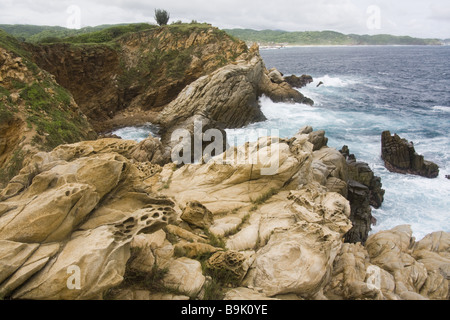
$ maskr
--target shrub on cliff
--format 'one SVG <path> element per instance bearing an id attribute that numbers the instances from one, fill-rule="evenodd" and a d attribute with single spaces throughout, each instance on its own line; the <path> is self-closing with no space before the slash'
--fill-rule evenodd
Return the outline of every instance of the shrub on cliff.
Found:
<path id="1" fill-rule="evenodd" d="M 165 10 L 157 9 L 155 9 L 155 19 L 159 26 L 167 25 L 170 17 L 169 13 Z"/>

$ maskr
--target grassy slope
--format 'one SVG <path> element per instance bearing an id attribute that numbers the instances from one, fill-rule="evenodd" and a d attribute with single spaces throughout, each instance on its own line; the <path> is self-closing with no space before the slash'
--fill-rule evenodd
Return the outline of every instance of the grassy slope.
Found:
<path id="1" fill-rule="evenodd" d="M 96 32 L 112 27 L 120 27 L 123 25 L 102 25 L 94 27 L 86 27 L 79 29 L 70 29 L 62 27 L 56 26 L 47 26 L 25 25 L 12 25 L 0 24 L 0 29 L 17 38 L 22 41 L 26 41 L 32 43 L 36 43 L 44 41 L 50 39 L 58 39 L 70 37 L 79 36 L 85 34 Z"/>
<path id="2" fill-rule="evenodd" d="M 87 139 L 90 125 L 72 101 L 70 93 L 54 81 L 50 74 L 39 69 L 31 60 L 28 53 L 24 50 L 16 39 L 0 30 L 0 47 L 4 48 L 14 57 L 20 57 L 25 67 L 26 78 L 22 79 L 7 77 L 2 80 L 0 87 L 0 125 L 7 128 L 13 119 L 22 119 L 35 133 L 30 143 L 39 150 L 50 150 L 61 144 L 75 142 Z M 13 156 L 0 170 L 0 184 L 5 183 L 21 169 L 21 161 L 25 156 L 21 149 L 17 146 Z M 12 98 L 13 93 L 17 98 Z"/>

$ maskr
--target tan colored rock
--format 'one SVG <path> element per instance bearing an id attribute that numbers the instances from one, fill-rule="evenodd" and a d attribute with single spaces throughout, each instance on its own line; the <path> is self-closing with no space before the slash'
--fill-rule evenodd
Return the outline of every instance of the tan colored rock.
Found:
<path id="1" fill-rule="evenodd" d="M 22 265 L 33 253 L 39 246 L 38 244 L 28 244 L 17 242 L 5 240 L 0 240 L 0 283 L 1 283 L 10 276 L 18 269 L 22 266 Z"/>
<path id="2" fill-rule="evenodd" d="M 155 138 L 151 136 L 146 139 L 142 141 L 133 148 L 130 152 L 131 157 L 137 161 L 142 162 L 150 162 L 155 164 L 164 165 L 170 161 L 170 149 L 165 149 L 158 138 Z"/>
<path id="3" fill-rule="evenodd" d="M 230 250 L 240 251 L 249 250 L 254 250 L 258 244 L 259 238 L 259 232 L 261 219 L 261 215 L 257 213 L 251 215 L 248 221 L 248 225 L 243 227 L 239 232 L 231 236 L 226 242 L 226 247 Z"/>
<path id="4" fill-rule="evenodd" d="M 310 143 L 305 140 L 298 144 L 296 153 L 292 153 L 287 141 L 281 139 L 262 137 L 257 142 L 234 148 L 230 148 L 227 153 L 214 157 L 205 165 L 188 164 L 173 172 L 170 186 L 160 192 L 166 195 L 174 197 L 178 203 L 183 204 L 195 200 L 199 201 L 214 214 L 226 214 L 236 209 L 253 204 L 253 202 L 274 190 L 281 190 L 289 181 L 297 187 L 300 179 L 305 179 L 305 175 L 300 173 L 309 170 L 312 147 Z M 189 188 L 184 187 L 189 184 Z"/>
<path id="5" fill-rule="evenodd" d="M 186 205 L 180 218 L 185 221 L 189 224 L 196 226 L 200 228 L 209 228 L 214 222 L 213 213 L 210 211 L 198 201 L 189 201 Z"/>
<path id="6" fill-rule="evenodd" d="M 21 206 L 19 210 L 14 210 L 3 215 L 0 219 L 0 238 L 29 243 L 52 242 L 62 240 L 68 236 L 76 227 L 94 208 L 99 200 L 98 195 L 90 185 L 72 183 L 74 184 L 64 184 L 63 186 L 42 193 L 41 196 L 34 199 L 30 202 Z"/>
<path id="7" fill-rule="evenodd" d="M 427 270 L 423 264 L 417 261 L 411 256 L 414 240 L 410 226 L 399 226 L 387 231 L 382 231 L 369 237 L 365 245 L 370 258 L 371 263 L 376 265 L 394 275 L 396 286 L 395 293 L 403 299 L 409 298 L 419 293 L 427 278 Z M 413 293 L 413 295 L 407 295 L 404 291 Z"/>
<path id="8" fill-rule="evenodd" d="M 177 236 L 188 241 L 198 242 L 202 243 L 206 243 L 208 241 L 207 240 L 189 231 L 177 226 L 173 225 L 168 225 L 166 229 L 167 229 L 167 232 Z"/>
<path id="9" fill-rule="evenodd" d="M 212 233 L 217 236 L 223 237 L 224 236 L 228 234 L 232 231 L 236 230 L 238 226 L 242 223 L 242 218 L 241 218 L 237 216 L 225 216 L 227 217 L 220 218 L 216 218 L 213 225 L 211 226 L 210 231 Z"/>
<path id="10" fill-rule="evenodd" d="M 177 98 L 173 101 L 160 113 L 158 123 L 166 128 L 170 128 L 174 127 L 175 123 L 184 121 L 197 114 L 201 114 L 210 119 L 219 122 L 226 123 L 228 127 L 240 127 L 255 121 L 266 120 L 258 105 L 258 93 L 256 89 L 258 85 L 262 80 L 264 67 L 263 61 L 259 55 L 255 55 L 252 59 L 239 61 L 238 63 L 225 66 L 208 75 L 201 77 L 194 82 L 187 86 L 178 94 Z"/>
<path id="11" fill-rule="evenodd" d="M 147 247 L 153 249 L 161 247 L 166 239 L 166 234 L 163 230 L 159 230 L 150 234 L 139 234 L 135 237 L 133 239 L 131 245 L 133 247 L 138 247 L 142 248 Z"/>
<path id="12" fill-rule="evenodd" d="M 450 295 L 450 233 L 444 232 L 435 232 L 426 236 L 420 241 L 415 243 L 412 255 L 416 260 L 424 265 L 427 270 L 428 276 L 424 285 L 420 290 L 420 294 L 431 299 L 448 299 Z"/>
<path id="13" fill-rule="evenodd" d="M 55 259 L 50 262 L 29 281 L 13 294 L 14 299 L 62 299 L 66 300 L 81 299 L 100 299 L 106 290 L 117 285 L 122 282 L 126 263 L 130 255 L 130 242 L 135 235 L 146 230 L 148 226 L 160 222 L 156 218 L 151 218 L 144 209 L 134 213 L 128 218 L 114 225 L 103 226 L 93 229 L 74 233 L 69 241 Z M 76 289 L 76 276 L 79 276 L 79 289 Z M 71 285 L 75 286 L 74 290 Z"/>
<path id="14" fill-rule="evenodd" d="M 269 72 L 268 76 L 272 82 L 279 84 L 280 84 L 285 81 L 282 74 L 277 70 L 277 69 L 273 68 L 269 70 Z"/>
<path id="15" fill-rule="evenodd" d="M 249 301 L 254 300 L 276 300 L 278 299 L 271 298 L 266 296 L 262 293 L 249 288 L 241 287 L 237 287 L 239 288 L 234 288 L 227 291 L 225 295 L 224 300 L 245 300 Z"/>
<path id="16" fill-rule="evenodd" d="M 182 292 L 191 297 L 196 297 L 199 293 L 202 288 L 205 281 L 205 277 L 203 276 L 200 262 L 184 257 L 175 260 L 171 262 L 168 266 L 168 272 L 163 280 L 163 284 L 168 287 L 172 288 L 180 292 Z"/>
<path id="17" fill-rule="evenodd" d="M 135 272 L 142 273 L 151 273 L 155 265 L 156 260 L 152 252 L 149 247 L 132 247 L 133 251 L 132 250 L 132 255 L 128 262 L 129 269 Z"/>
<path id="18" fill-rule="evenodd" d="M 185 295 L 179 295 L 168 293 L 153 293 L 155 294 L 150 294 L 150 296 L 149 300 L 162 300 L 166 301 L 171 300 L 183 301 L 190 300 L 190 297 Z"/>
<path id="19" fill-rule="evenodd" d="M 216 274 L 223 276 L 226 274 L 226 280 L 240 283 L 239 282 L 244 278 L 251 263 L 248 259 L 250 257 L 243 253 L 231 250 L 217 252 L 210 257 L 207 261 L 207 268 Z"/>
<path id="20" fill-rule="evenodd" d="M 348 170 L 345 158 L 343 156 L 340 152 L 333 148 L 326 147 L 321 149 L 314 152 L 314 161 L 319 161 L 326 165 L 330 173 L 330 176 L 337 178 L 344 181 L 348 181 Z"/>
<path id="21" fill-rule="evenodd" d="M 360 243 L 354 244 L 345 243 L 342 247 L 340 252 L 334 261 L 332 278 L 330 282 L 327 286 L 327 295 L 331 298 L 336 297 L 346 299 L 382 299 L 381 288 L 381 284 L 379 279 L 375 279 L 378 283 L 375 285 L 371 283 L 369 285 L 366 281 L 366 278 L 371 278 L 367 271 L 370 263 L 368 253 Z M 379 268 L 376 267 L 377 276 L 379 275 Z"/>
<path id="22" fill-rule="evenodd" d="M 18 270 L 6 281 L 0 285 L 0 297 L 6 296 L 21 285 L 26 281 L 33 275 L 43 268 L 52 257 L 57 253 L 61 246 L 57 243 L 48 244 L 40 245 L 38 249 L 28 258 L 26 262 L 22 264 Z"/>
<path id="23" fill-rule="evenodd" d="M 275 295 L 293 293 L 306 298 L 314 296 L 319 292 L 328 281 L 334 259 L 338 253 L 342 244 L 340 239 L 341 235 L 315 223 L 299 222 L 287 231 L 276 230 L 267 244 L 256 253 L 255 261 L 246 278 L 245 283 L 264 289 L 264 294 L 270 297 Z"/>
<path id="24" fill-rule="evenodd" d="M 208 244 L 204 243 L 201 243 L 196 242 L 192 243 L 177 243 L 174 247 L 175 252 L 180 256 L 183 256 L 194 259 L 202 255 L 206 254 L 210 254 L 223 250 L 222 248 L 218 248 Z"/>

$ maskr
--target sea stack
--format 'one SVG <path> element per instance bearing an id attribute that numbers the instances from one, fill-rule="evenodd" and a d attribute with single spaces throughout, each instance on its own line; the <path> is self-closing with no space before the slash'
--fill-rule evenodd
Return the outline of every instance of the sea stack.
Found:
<path id="1" fill-rule="evenodd" d="M 409 142 L 405 139 L 400 138 L 397 134 L 391 135 L 390 131 L 383 131 L 381 141 L 382 146 L 381 148 L 382 158 L 385 163 L 385 167 L 390 171 L 405 174 L 413 174 L 423 176 L 429 178 L 436 178 L 439 174 L 439 169 L 438 165 L 430 161 L 426 161 L 423 156 L 416 153 L 412 142 Z"/>

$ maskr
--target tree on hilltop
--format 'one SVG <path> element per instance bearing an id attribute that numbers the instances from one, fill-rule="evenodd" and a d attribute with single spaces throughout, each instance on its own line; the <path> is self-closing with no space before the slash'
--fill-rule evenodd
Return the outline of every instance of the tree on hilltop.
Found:
<path id="1" fill-rule="evenodd" d="M 155 19 L 159 26 L 167 25 L 170 18 L 170 17 L 169 13 L 165 10 L 157 9 L 155 9 Z"/>

